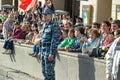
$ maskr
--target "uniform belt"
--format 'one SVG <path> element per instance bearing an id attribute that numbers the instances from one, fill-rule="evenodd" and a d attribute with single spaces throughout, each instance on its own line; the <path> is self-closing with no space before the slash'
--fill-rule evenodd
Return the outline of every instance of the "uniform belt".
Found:
<path id="1" fill-rule="evenodd" d="M 51 43 L 41 43 L 42 47 L 47 47 L 51 45 Z"/>

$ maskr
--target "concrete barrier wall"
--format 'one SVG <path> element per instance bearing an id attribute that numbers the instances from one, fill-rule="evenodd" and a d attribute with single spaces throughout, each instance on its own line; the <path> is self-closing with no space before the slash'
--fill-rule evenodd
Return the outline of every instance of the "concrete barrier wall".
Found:
<path id="1" fill-rule="evenodd" d="M 57 56 L 56 61 L 55 71 L 56 69 L 56 80 L 105 80 L 105 61 L 103 60 L 96 59 L 88 57 L 89 56 L 81 55 L 81 53 L 73 53 L 61 52 L 61 50 Z M 37 59 L 30 56 L 29 57 L 29 53 L 32 53 L 32 45 L 20 44 L 22 45 L 16 44 L 14 45 L 15 49 L 14 54 L 10 55 L 2 54 L 2 53 L 4 49 L 2 47 L 4 43 L 4 41 L 0 40 L 0 65 L 2 65 L 18 70 L 22 71 L 31 75 L 38 78 L 42 78 L 43 79 L 41 68 L 41 66 Z"/>

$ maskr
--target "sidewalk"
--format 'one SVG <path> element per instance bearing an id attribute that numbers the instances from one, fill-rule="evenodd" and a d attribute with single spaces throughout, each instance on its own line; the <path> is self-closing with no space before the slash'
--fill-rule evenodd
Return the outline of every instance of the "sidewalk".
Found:
<path id="1" fill-rule="evenodd" d="M 10 68 L 0 65 L 0 78 L 3 80 L 41 80 L 43 79 L 39 79 L 32 76 L 26 73 L 16 70 L 15 70 L 11 68 Z"/>

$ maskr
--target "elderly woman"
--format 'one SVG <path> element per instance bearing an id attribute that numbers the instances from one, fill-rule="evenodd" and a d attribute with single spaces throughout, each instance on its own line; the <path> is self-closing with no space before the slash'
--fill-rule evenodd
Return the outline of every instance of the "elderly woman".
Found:
<path id="1" fill-rule="evenodd" d="M 118 37 L 113 43 L 107 53 L 106 58 L 106 80 L 120 80 L 120 75 L 117 74 L 120 74 L 120 37 Z"/>

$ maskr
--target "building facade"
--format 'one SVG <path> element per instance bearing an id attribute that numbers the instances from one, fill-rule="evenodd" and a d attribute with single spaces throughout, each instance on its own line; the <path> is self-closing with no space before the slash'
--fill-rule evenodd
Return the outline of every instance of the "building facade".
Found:
<path id="1" fill-rule="evenodd" d="M 90 17 L 88 16 L 88 22 L 90 19 L 91 23 L 88 24 L 91 24 L 93 22 L 101 22 L 105 20 L 108 20 L 109 17 L 112 17 L 114 19 L 120 19 L 120 0 L 89 0 L 87 1 L 81 1 L 80 4 L 81 5 L 80 8 L 80 17 L 83 17 L 83 15 L 85 11 L 84 12 L 84 8 L 85 4 L 86 6 L 90 6 L 91 5 L 92 6 L 92 10 L 90 12 L 88 9 L 88 15 L 91 15 Z M 91 7 L 87 7 L 89 8 Z"/>
<path id="2" fill-rule="evenodd" d="M 93 22 L 102 22 L 104 20 L 108 20 L 109 17 L 112 17 L 114 19 L 120 19 L 120 0 L 53 0 L 54 5 L 56 10 L 64 10 L 69 12 L 71 16 L 71 17 L 76 16 L 78 16 L 83 17 L 86 22 L 86 23 L 91 24 Z M 18 5 L 18 0 L 0 0 L 0 9 L 2 9 L 2 7 L 1 6 L 5 4 L 10 4 L 14 6 L 15 6 L 16 10 Z M 45 1 L 46 0 L 37 0 L 42 2 L 42 6 L 44 5 Z"/>
<path id="3" fill-rule="evenodd" d="M 14 9 L 17 10 L 18 9 L 17 5 L 18 7 L 18 0 L 0 0 L 0 9 L 2 9 L 2 5 L 8 4 L 14 6 Z"/>

